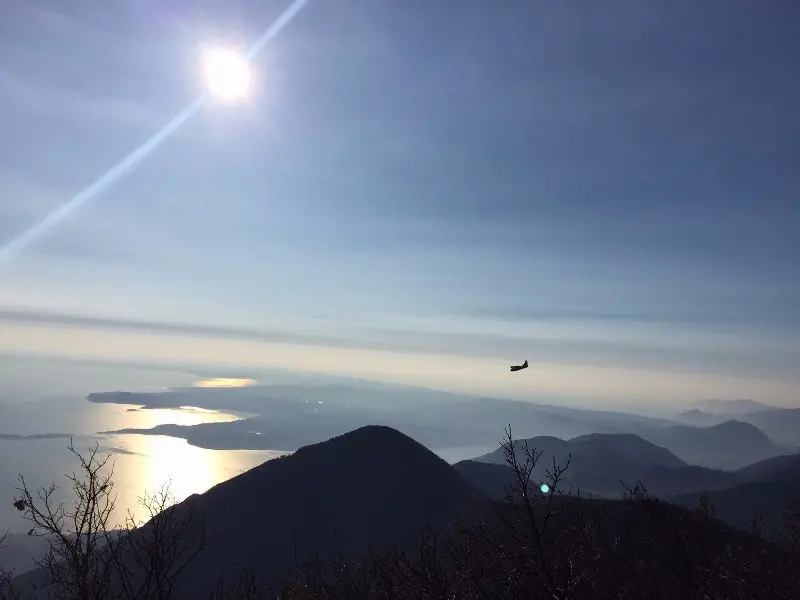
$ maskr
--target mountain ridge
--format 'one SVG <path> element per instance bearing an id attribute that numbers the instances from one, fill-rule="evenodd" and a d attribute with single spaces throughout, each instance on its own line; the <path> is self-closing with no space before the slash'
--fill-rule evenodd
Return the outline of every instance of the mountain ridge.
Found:
<path id="1" fill-rule="evenodd" d="M 373 549 L 409 548 L 423 529 L 443 527 L 449 532 L 458 519 L 479 523 L 495 513 L 488 496 L 469 476 L 462 463 L 452 466 L 411 437 L 389 426 L 369 425 L 299 449 L 291 455 L 270 460 L 167 509 L 168 515 L 202 514 L 209 541 L 186 570 L 179 598 L 196 598 L 216 584 L 222 566 L 253 569 L 259 584 L 277 586 L 295 576 L 309 555 L 338 556 L 350 561 Z M 584 451 L 604 448 L 598 459 L 603 459 L 621 448 L 648 449 L 650 453 L 637 452 L 636 461 L 649 460 L 652 467 L 668 472 L 679 468 L 702 472 L 700 467 L 682 466 L 679 458 L 635 435 L 599 435 L 578 436 L 571 446 Z M 601 526 L 611 534 L 637 513 L 630 513 L 632 503 L 572 497 L 564 499 L 577 510 L 606 506 L 609 517 Z M 465 461 L 470 468 L 507 475 L 509 467 L 497 464 Z M 41 570 L 17 576 L 15 584 L 24 588 L 39 581 Z M 686 521 L 693 514 L 675 505 L 666 511 Z M 190 539 L 198 539 L 199 524 L 181 532 Z M 145 535 L 153 526 L 151 521 L 131 535 Z M 569 442 L 551 437 L 548 442 L 569 446 Z M 631 544 L 636 540 L 635 530 L 629 531 Z"/>

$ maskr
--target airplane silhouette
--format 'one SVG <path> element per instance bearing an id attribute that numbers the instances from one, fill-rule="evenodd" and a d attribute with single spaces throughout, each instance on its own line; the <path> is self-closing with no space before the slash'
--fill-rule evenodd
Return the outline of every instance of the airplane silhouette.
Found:
<path id="1" fill-rule="evenodd" d="M 528 368 L 528 363 L 527 358 L 524 363 L 521 365 L 515 365 L 510 367 L 510 372 L 518 371 L 523 369 Z"/>

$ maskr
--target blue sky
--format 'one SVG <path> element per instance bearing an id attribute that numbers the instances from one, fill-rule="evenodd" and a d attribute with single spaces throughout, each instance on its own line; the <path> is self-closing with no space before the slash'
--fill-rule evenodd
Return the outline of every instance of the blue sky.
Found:
<path id="1" fill-rule="evenodd" d="M 796 406 L 800 360 L 800 148 L 798 9 L 792 1 L 540 2 L 313 1 L 269 44 L 255 62 L 257 86 L 252 101 L 238 106 L 208 106 L 129 175 L 0 268 L 0 352 L 275 366 L 512 395 L 636 404 L 743 396 Z M 33 0 L 4 7 L 0 41 L 0 244 L 8 243 L 95 180 L 193 100 L 202 89 L 197 62 L 199 45 L 223 39 L 247 47 L 289 3 L 137 0 L 72 3 Z M 510 380 L 506 364 L 528 357 L 537 369 Z"/>

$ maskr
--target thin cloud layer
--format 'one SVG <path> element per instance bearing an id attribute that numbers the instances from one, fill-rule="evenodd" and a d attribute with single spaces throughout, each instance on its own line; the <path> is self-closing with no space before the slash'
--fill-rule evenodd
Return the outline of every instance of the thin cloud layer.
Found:
<path id="1" fill-rule="evenodd" d="M 794 364 L 800 355 L 791 338 L 762 336 L 756 339 L 733 332 L 651 327 L 627 328 L 583 321 L 558 320 L 506 325 L 501 322 L 436 319 L 403 320 L 400 324 L 380 318 L 366 319 L 358 325 L 337 329 L 329 319 L 269 330 L 198 323 L 135 320 L 24 310 L 0 309 L 0 321 L 48 329 L 52 327 L 53 335 L 65 330 L 103 330 L 112 335 L 127 332 L 203 340 L 203 343 L 234 341 L 263 344 L 281 344 L 338 350 L 373 351 L 414 355 L 435 354 L 445 356 L 498 361 L 510 356 L 525 356 L 537 362 L 644 369 L 660 369 L 733 375 L 792 377 Z M 321 333 L 298 333 L 303 328 L 313 327 Z M 306 366 L 313 369 L 314 361 L 312 353 Z"/>
<path id="2" fill-rule="evenodd" d="M 797 271 L 800 178 L 796 173 L 798 115 L 796 7 L 743 1 L 657 4 L 622 1 L 548 5 L 513 0 L 502 12 L 486 2 L 467 0 L 456 11 L 435 3 L 380 3 L 359 1 L 341 7 L 315 2 L 272 43 L 256 65 L 258 94 L 251 106 L 203 112 L 129 176 L 1 271 L 2 351 L 95 357 L 108 345 L 120 359 L 162 360 L 164 339 L 177 358 L 238 366 L 222 356 L 225 348 L 244 363 L 369 376 L 524 393 L 532 388 L 494 378 L 492 369 L 527 358 L 552 370 L 533 381 L 548 393 L 571 393 L 603 381 L 605 395 L 719 395 L 714 385 L 776 396 L 794 380 L 800 352 L 800 278 Z M 102 3 L 88 7 L 47 1 L 9 4 L 0 23 L 0 242 L 5 243 L 99 176 L 195 97 L 197 82 L 193 54 L 201 42 L 241 32 L 243 46 L 264 30 L 284 6 L 246 3 Z M 419 375 L 413 369 L 430 369 L 429 357 L 436 357 L 439 373 Z"/>

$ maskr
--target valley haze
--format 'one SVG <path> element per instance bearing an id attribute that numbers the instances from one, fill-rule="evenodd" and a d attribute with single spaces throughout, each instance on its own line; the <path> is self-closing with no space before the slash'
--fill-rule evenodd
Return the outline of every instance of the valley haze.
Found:
<path id="1" fill-rule="evenodd" d="M 359 387 L 343 383 L 251 386 L 237 388 L 188 388 L 146 393 L 118 392 L 94 393 L 86 397 L 89 402 L 140 406 L 144 409 L 196 406 L 205 409 L 254 413 L 250 417 L 229 422 L 186 426 L 164 424 L 152 429 L 125 428 L 103 433 L 171 435 L 184 438 L 193 445 L 216 449 L 273 449 L 290 450 L 373 422 L 400 427 L 431 448 L 447 448 L 493 446 L 498 440 L 498 433 L 511 423 L 522 437 L 547 435 L 566 439 L 592 433 L 634 433 L 670 448 L 696 464 L 718 468 L 739 468 L 758 460 L 793 450 L 793 444 L 800 445 L 800 434 L 787 432 L 791 423 L 798 423 L 800 410 L 785 409 L 749 402 L 750 412 L 741 412 L 742 401 L 711 401 L 717 407 L 731 406 L 732 414 L 718 413 L 703 427 L 685 423 L 685 416 L 675 415 L 674 420 L 619 412 L 572 408 L 492 398 L 479 398 L 421 389 L 383 386 L 363 381 Z M 758 420 L 780 443 L 775 442 L 747 420 Z"/>

